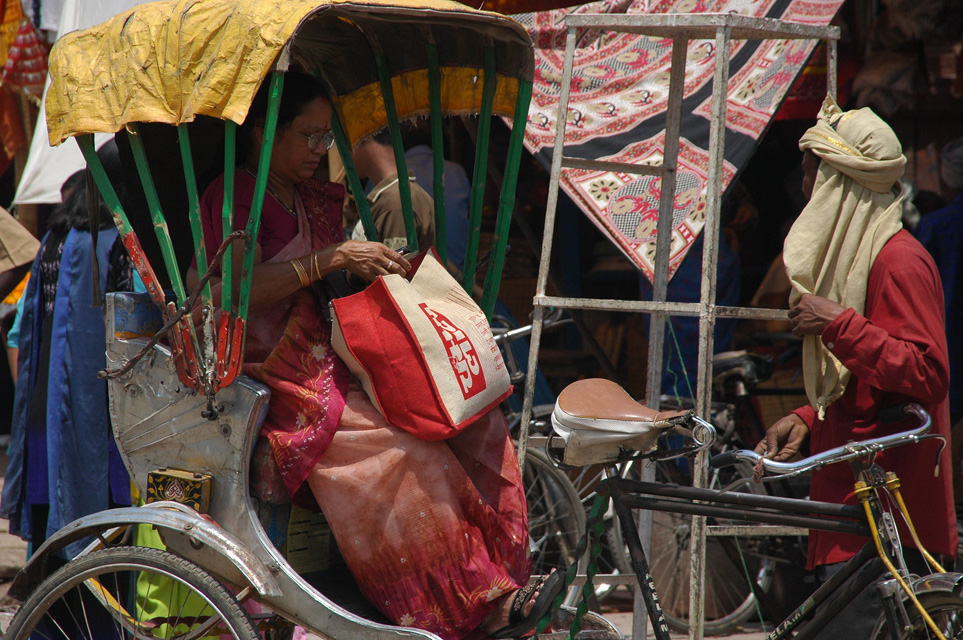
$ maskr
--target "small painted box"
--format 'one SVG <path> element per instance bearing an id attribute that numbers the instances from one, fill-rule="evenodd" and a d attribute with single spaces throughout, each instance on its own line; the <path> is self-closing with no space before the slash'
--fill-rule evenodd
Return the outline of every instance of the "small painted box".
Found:
<path id="1" fill-rule="evenodd" d="M 212 474 L 204 473 L 199 473 L 167 468 L 162 468 L 149 473 L 146 499 L 147 503 L 167 500 L 182 503 L 201 513 L 206 513 L 209 506 L 213 482 Z"/>

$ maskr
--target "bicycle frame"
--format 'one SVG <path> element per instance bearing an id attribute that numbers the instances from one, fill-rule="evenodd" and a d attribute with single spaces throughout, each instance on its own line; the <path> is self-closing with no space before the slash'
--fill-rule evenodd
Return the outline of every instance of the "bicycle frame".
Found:
<path id="1" fill-rule="evenodd" d="M 757 523 L 794 526 L 863 536 L 871 539 L 840 570 L 821 586 L 769 634 L 766 640 L 783 640 L 795 632 L 794 639 L 805 640 L 814 637 L 865 588 L 879 580 L 880 574 L 887 570 L 924 615 L 924 619 L 939 638 L 944 638 L 923 610 L 912 589 L 906 583 L 907 575 L 898 538 L 888 531 L 882 533 L 875 524 L 888 516 L 873 489 L 888 490 L 899 483 L 892 474 L 884 475 L 870 454 L 854 459 L 853 466 L 857 481 L 857 492 L 864 505 L 857 506 L 689 487 L 631 480 L 615 476 L 601 482 L 597 492 L 611 499 L 619 519 L 656 637 L 660 640 L 669 640 L 669 630 L 654 585 L 632 512 L 636 509 L 648 509 Z M 905 618 L 906 614 L 896 597 L 882 597 L 886 619 L 896 621 Z M 897 490 L 896 501 L 912 532 L 911 522 Z M 797 627 L 815 610 L 812 620 L 796 632 Z M 956 585 L 963 576 L 955 576 L 948 583 Z M 886 595 L 896 596 L 896 588 L 888 588 Z M 889 628 L 896 630 L 900 626 L 892 623 Z M 890 561 L 889 556 L 895 556 L 896 562 Z M 943 573 L 942 567 L 936 566 L 937 571 Z"/>

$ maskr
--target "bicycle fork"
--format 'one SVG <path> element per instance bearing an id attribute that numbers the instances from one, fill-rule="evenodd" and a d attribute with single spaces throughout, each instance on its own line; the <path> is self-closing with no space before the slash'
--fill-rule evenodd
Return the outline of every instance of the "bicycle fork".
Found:
<path id="1" fill-rule="evenodd" d="M 875 464 L 868 465 L 864 463 L 855 486 L 855 494 L 863 507 L 879 557 L 893 578 L 877 583 L 877 590 L 893 640 L 899 640 L 902 631 L 910 626 L 909 614 L 900 595 L 904 592 L 919 612 L 926 624 L 939 640 L 947 640 L 908 584 L 909 572 L 905 563 L 896 523 L 891 513 L 880 508 L 879 490 L 885 491 L 893 497 L 913 539 L 924 558 L 937 572 L 945 573 L 945 569 L 927 552 L 920 541 L 899 490 L 900 484 L 897 475 L 888 471 L 883 477 L 882 468 Z M 891 551 L 896 563 L 884 547 L 884 541 Z"/>

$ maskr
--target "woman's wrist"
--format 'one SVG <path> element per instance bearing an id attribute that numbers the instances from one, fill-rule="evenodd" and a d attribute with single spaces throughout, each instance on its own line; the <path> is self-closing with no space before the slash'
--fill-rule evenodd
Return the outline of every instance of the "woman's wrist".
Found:
<path id="1" fill-rule="evenodd" d="M 299 279 L 301 287 L 302 288 L 309 286 L 313 280 L 311 279 L 300 258 L 293 258 L 290 262 Z"/>

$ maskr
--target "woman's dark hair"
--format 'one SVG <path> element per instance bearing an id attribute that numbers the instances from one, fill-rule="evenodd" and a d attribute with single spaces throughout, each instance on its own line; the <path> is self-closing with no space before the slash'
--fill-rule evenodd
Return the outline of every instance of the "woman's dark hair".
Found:
<path id="1" fill-rule="evenodd" d="M 319 97 L 329 101 L 329 95 L 323 84 L 312 76 L 301 72 L 289 72 L 285 74 L 278 115 L 278 128 L 289 124 L 302 112 L 305 105 Z M 236 158 L 238 162 L 243 162 L 254 149 L 254 129 L 257 124 L 263 124 L 263 120 L 267 115 L 270 86 L 270 75 L 263 80 L 253 100 L 245 120 L 238 130 Z"/>
<path id="2" fill-rule="evenodd" d="M 87 169 L 83 169 L 71 175 L 64 183 L 60 190 L 65 199 L 52 212 L 47 224 L 47 229 L 64 235 L 71 229 L 90 231 L 86 192 Z M 125 202 L 125 188 L 119 151 L 114 140 L 109 140 L 96 152 L 121 202 Z M 113 226 L 113 219 L 109 209 L 101 196 L 100 200 L 99 229 L 107 229 Z"/>

